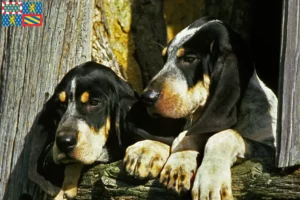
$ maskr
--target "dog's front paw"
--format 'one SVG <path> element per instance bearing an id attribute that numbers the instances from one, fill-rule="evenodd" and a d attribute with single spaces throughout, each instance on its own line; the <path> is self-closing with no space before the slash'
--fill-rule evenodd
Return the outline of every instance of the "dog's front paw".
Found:
<path id="1" fill-rule="evenodd" d="M 124 163 L 126 170 L 128 174 L 136 177 L 141 179 L 150 178 L 154 178 L 158 176 L 160 172 L 167 160 L 169 156 L 170 152 L 170 146 L 167 145 L 160 142 L 148 140 L 144 140 L 136 143 L 134 145 L 127 147 L 126 154 L 124 159 Z"/>
<path id="2" fill-rule="evenodd" d="M 220 164 L 212 163 L 206 163 L 204 162 L 199 168 L 196 175 L 192 191 L 192 194 L 193 200 L 233 200 L 232 192 L 231 187 L 231 176 L 230 165 L 226 166 L 226 164 L 218 163 Z"/>
<path id="3" fill-rule="evenodd" d="M 70 200 L 75 199 L 75 198 L 77 194 L 77 188 L 72 188 L 74 189 L 70 189 L 65 191 L 64 190 L 60 190 L 60 191 L 56 197 L 55 196 L 54 200 Z"/>
<path id="4" fill-rule="evenodd" d="M 65 190 L 64 195 L 64 196 L 67 200 L 71 200 L 76 198 L 75 197 L 77 196 L 77 187 L 73 188 L 72 188 Z"/>
<path id="5" fill-rule="evenodd" d="M 59 190 L 61 191 L 55 196 L 54 200 L 66 200 L 66 198 L 64 196 L 64 191 L 63 190 Z"/>
<path id="6" fill-rule="evenodd" d="M 60 190 L 60 192 L 58 194 L 54 199 L 55 200 L 71 200 L 75 199 L 75 198 L 77 194 L 77 188 L 73 188 L 68 190 L 63 191 L 65 190 Z"/>
<path id="7" fill-rule="evenodd" d="M 195 174 L 197 167 L 197 160 L 198 152 L 194 151 L 180 151 L 182 152 L 177 152 L 171 155 L 168 160 L 163 169 L 160 176 L 160 182 L 165 185 L 168 189 L 171 189 L 175 191 L 180 194 L 182 194 L 191 189 L 191 182 Z"/>

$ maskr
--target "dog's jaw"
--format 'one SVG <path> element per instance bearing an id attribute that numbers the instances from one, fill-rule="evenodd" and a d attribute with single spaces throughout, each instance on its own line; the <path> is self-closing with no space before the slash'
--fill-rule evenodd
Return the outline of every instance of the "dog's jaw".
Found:
<path id="1" fill-rule="evenodd" d="M 108 151 L 105 147 L 106 141 L 107 141 L 110 128 L 110 119 L 107 117 L 106 124 L 97 131 L 89 127 L 84 121 L 80 120 L 77 121 L 78 127 L 77 126 L 78 134 L 78 141 L 76 146 L 72 152 L 66 153 L 59 151 L 58 146 L 57 148 L 56 141 L 53 147 L 53 156 L 54 162 L 58 164 L 61 163 L 79 162 L 85 164 L 91 164 L 96 161 L 107 162 L 109 159 Z"/>

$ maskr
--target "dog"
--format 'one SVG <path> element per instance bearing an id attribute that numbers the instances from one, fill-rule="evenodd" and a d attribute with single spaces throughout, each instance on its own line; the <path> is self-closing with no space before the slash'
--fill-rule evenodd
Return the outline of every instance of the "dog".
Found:
<path id="1" fill-rule="evenodd" d="M 124 157 L 126 147 L 138 141 L 147 139 L 159 141 L 170 144 L 181 131 L 184 124 L 184 120 L 177 120 L 165 118 L 152 118 L 147 112 L 146 108 L 139 100 L 139 96 L 127 82 L 120 78 L 109 68 L 103 65 L 92 62 L 87 62 L 73 68 L 67 73 L 56 87 L 54 93 L 45 104 L 38 118 L 39 133 L 45 142 L 34 142 L 38 145 L 43 146 L 34 150 L 34 154 L 42 150 L 37 160 L 37 166 L 33 167 L 31 171 L 36 170 L 44 179 L 48 181 L 46 185 L 34 178 L 35 182 L 40 182 L 44 189 L 51 183 L 61 190 L 49 192 L 53 195 L 56 195 L 55 200 L 68 199 L 73 199 L 77 194 L 77 186 L 83 166 L 92 164 L 98 162 L 106 163 L 120 159 Z"/>
<path id="2" fill-rule="evenodd" d="M 142 179 L 155 177 L 159 177 L 160 182 L 168 188 L 181 194 L 191 190 L 192 199 L 197 200 L 233 199 L 231 184 L 231 166 L 239 159 L 247 158 L 260 153 L 255 151 L 257 145 L 265 145 L 268 150 L 274 150 L 277 115 L 277 99 L 275 95 L 259 78 L 256 73 L 249 49 L 241 37 L 220 20 L 210 17 L 202 17 L 178 33 L 162 52 L 165 63 L 162 69 L 153 78 L 144 91 L 141 97 L 143 101 L 147 105 L 149 114 L 173 118 L 187 118 L 187 123 L 184 131 L 173 141 L 171 146 L 158 141 L 140 141 L 127 148 L 124 163 L 129 174 Z"/>

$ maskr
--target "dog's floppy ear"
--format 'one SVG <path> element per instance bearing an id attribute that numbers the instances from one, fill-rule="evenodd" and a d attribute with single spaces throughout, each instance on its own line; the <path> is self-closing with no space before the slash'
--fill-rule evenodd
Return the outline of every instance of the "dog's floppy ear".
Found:
<path id="1" fill-rule="evenodd" d="M 232 54 L 227 54 L 229 55 L 220 56 L 216 62 L 214 72 L 211 74 L 209 96 L 200 118 L 197 122 L 192 128 L 189 132 L 188 135 L 195 133 L 206 133 L 217 132 L 228 128 L 235 124 L 237 119 L 237 109 L 236 105 L 240 97 L 239 76 L 236 57 Z"/>
<path id="2" fill-rule="evenodd" d="M 135 102 L 137 99 L 138 95 L 132 87 L 127 82 L 120 78 L 115 75 L 116 77 L 116 82 L 114 85 L 115 87 L 113 93 L 113 99 L 111 99 L 113 113 L 112 111 L 111 114 L 113 118 L 114 125 L 113 127 L 116 134 L 118 141 L 119 146 L 125 145 L 123 143 L 123 138 L 121 138 L 121 134 L 124 124 L 125 119 L 132 106 Z"/>
<path id="3" fill-rule="evenodd" d="M 254 69 L 248 49 L 239 35 L 230 30 L 223 24 L 217 24 L 215 38 L 213 38 L 208 46 L 210 57 L 210 61 L 206 67 L 210 70 L 210 78 L 209 95 L 200 117 L 196 124 L 191 128 L 187 134 L 188 135 L 203 133 L 210 133 L 212 134 L 232 127 L 237 121 L 237 115 L 240 99 L 245 91 Z"/>
<path id="4" fill-rule="evenodd" d="M 34 123 L 31 136 L 32 140 L 32 145 L 30 154 L 29 165 L 29 178 L 34 182 L 39 185 L 40 188 L 52 196 L 55 196 L 60 190 L 63 181 L 64 165 L 56 165 L 53 160 L 52 155 L 52 147 L 54 143 L 56 130 L 59 122 L 61 118 L 64 113 L 66 108 L 62 107 L 60 103 L 56 93 L 44 104 L 42 111 L 37 115 L 35 123 Z"/>
<path id="5" fill-rule="evenodd" d="M 76 71 L 79 66 L 76 66 L 68 72 L 56 87 L 54 93 L 47 101 L 44 105 L 41 111 L 37 116 L 35 122 L 33 126 L 31 137 L 32 137 L 32 144 L 29 161 L 29 178 L 34 182 L 39 185 L 40 188 L 52 196 L 56 196 L 60 190 L 63 182 L 65 165 L 58 165 L 54 163 L 52 152 L 52 148 L 54 144 L 55 140 L 56 131 L 59 124 L 63 116 L 67 109 L 67 91 L 68 83 L 75 77 Z"/>

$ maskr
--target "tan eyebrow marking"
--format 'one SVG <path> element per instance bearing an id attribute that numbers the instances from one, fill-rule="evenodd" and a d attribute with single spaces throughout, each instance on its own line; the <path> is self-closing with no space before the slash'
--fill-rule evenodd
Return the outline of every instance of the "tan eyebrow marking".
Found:
<path id="1" fill-rule="evenodd" d="M 82 92 L 81 99 L 82 104 L 83 103 L 87 103 L 89 100 L 89 93 L 88 92 L 84 92 L 83 94 Z"/>
<path id="2" fill-rule="evenodd" d="M 162 56 L 165 56 L 167 52 L 167 47 L 165 47 L 162 51 Z"/>
<path id="3" fill-rule="evenodd" d="M 61 102 L 65 102 L 66 100 L 66 93 L 67 92 L 63 91 L 59 93 L 59 99 Z"/>
<path id="4" fill-rule="evenodd" d="M 181 48 L 177 51 L 176 56 L 178 57 L 182 57 L 184 55 L 185 51 L 185 49 L 183 48 Z"/>

